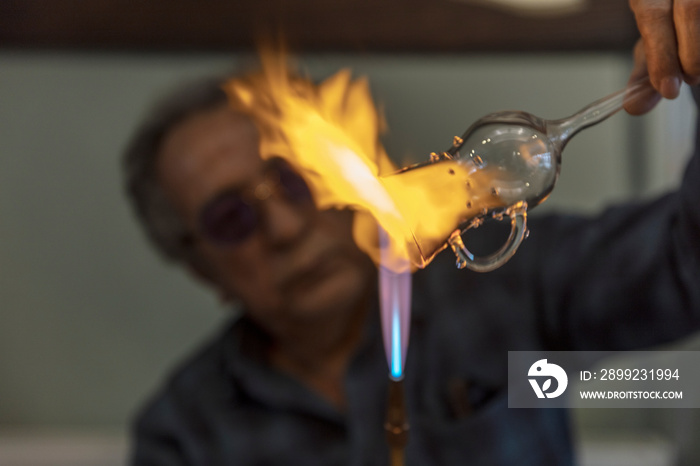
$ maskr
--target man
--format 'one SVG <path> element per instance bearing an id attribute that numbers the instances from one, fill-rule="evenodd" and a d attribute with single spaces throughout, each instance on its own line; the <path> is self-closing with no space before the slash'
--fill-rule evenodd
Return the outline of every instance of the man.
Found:
<path id="1" fill-rule="evenodd" d="M 135 465 L 304 464 L 389 464 L 383 428 L 386 398 L 386 369 L 378 323 L 376 269 L 352 242 L 352 211 L 317 210 L 302 178 L 280 159 L 260 159 L 258 130 L 249 118 L 229 108 L 217 82 L 191 88 L 162 106 L 137 134 L 125 157 L 129 194 L 148 234 L 162 253 L 184 265 L 225 300 L 239 300 L 245 312 L 175 374 L 137 420 L 133 461 Z M 550 217 L 531 221 L 532 235 L 509 264 L 494 272 L 480 275 L 454 269 L 453 259 L 442 253 L 428 268 L 415 274 L 411 347 L 405 384 L 411 431 L 406 457 L 408 464 L 559 465 L 574 461 L 565 410 L 508 409 L 505 390 L 508 350 L 607 350 L 640 348 L 678 338 L 700 327 L 700 159 L 697 146 L 680 191 L 649 204 L 615 208 L 594 219 Z M 635 50 L 636 66 L 632 78 L 648 72 L 661 97 L 675 98 L 683 78 L 690 84 L 700 83 L 700 22 L 698 1 L 639 1 L 631 2 L 643 38 Z M 658 96 L 627 109 L 635 114 L 650 110 Z"/>

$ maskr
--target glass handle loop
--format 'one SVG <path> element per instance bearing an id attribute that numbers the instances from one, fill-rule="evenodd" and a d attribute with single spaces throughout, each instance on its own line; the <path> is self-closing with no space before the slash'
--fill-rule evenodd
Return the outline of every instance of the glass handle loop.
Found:
<path id="1" fill-rule="evenodd" d="M 511 231 L 504 245 L 498 250 L 491 254 L 482 257 L 478 257 L 471 253 L 464 244 L 459 231 L 455 232 L 449 242 L 453 250 L 457 257 L 457 265 L 460 269 L 466 267 L 477 272 L 487 272 L 495 270 L 506 263 L 515 253 L 525 237 L 527 232 L 527 204 L 521 201 L 507 209 L 506 214 L 510 217 L 511 223 Z"/>

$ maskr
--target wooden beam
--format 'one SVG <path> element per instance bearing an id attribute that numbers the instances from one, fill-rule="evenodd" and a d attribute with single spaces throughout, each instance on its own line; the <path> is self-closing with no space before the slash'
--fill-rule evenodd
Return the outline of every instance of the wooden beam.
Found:
<path id="1" fill-rule="evenodd" d="M 627 0 L 588 0 L 586 8 L 576 13 L 547 16 L 521 15 L 486 6 L 454 0 L 145 0 L 138 2 L 123 0 L 1 0 L 0 5 L 0 47 L 7 48 L 136 51 L 252 51 L 261 36 L 281 34 L 295 51 L 427 53 L 554 51 L 630 49 L 637 37 L 636 27 Z"/>

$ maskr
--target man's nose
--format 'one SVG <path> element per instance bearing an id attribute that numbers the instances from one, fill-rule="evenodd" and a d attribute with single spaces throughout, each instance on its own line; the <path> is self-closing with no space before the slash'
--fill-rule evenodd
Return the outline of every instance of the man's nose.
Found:
<path id="1" fill-rule="evenodd" d="M 283 247 L 293 243 L 306 233 L 312 220 L 315 210 L 313 205 L 303 205 L 292 202 L 280 196 L 272 196 L 263 203 L 262 210 L 264 212 L 263 229 L 263 234 L 272 246 L 279 247 Z"/>

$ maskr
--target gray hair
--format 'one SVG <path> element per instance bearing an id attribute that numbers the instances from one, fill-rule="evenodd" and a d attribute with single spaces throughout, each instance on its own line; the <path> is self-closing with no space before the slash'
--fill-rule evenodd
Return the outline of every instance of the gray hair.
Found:
<path id="1" fill-rule="evenodd" d="M 123 165 L 127 196 L 138 219 L 148 238 L 164 258 L 178 262 L 194 262 L 189 232 L 181 217 L 164 192 L 159 182 L 157 171 L 158 155 L 164 140 L 173 128 L 194 114 L 214 109 L 226 103 L 227 97 L 222 87 L 225 77 L 202 79 L 188 83 L 168 94 L 156 104 L 135 132 L 124 154 Z"/>

